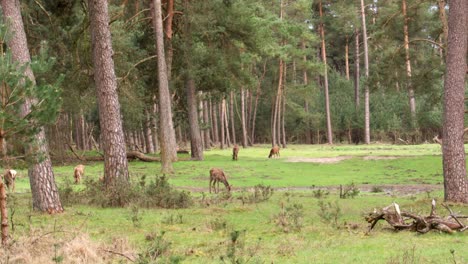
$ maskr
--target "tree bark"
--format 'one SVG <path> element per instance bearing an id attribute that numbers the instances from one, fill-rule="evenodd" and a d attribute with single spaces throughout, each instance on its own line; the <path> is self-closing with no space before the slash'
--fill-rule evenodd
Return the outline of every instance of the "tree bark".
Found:
<path id="1" fill-rule="evenodd" d="M 220 125 L 221 131 L 220 148 L 223 149 L 224 149 L 225 139 L 225 127 L 224 122 L 225 124 L 224 118 L 225 114 L 224 112 L 225 106 L 224 108 L 225 101 L 223 97 L 220 107 L 220 112 L 219 110 L 220 116 Z"/>
<path id="2" fill-rule="evenodd" d="M 348 36 L 346 36 L 345 49 L 345 68 L 346 80 L 350 80 L 349 62 L 349 41 Z"/>
<path id="3" fill-rule="evenodd" d="M 151 126 L 151 122 L 150 111 L 147 110 L 149 109 L 145 109 L 145 116 L 144 127 L 145 140 L 147 148 L 147 152 L 150 153 L 154 153 L 154 147 L 152 133 Z"/>
<path id="4" fill-rule="evenodd" d="M 448 37 L 448 25 L 447 18 L 445 10 L 446 4 L 447 4 L 445 0 L 438 0 L 439 18 L 441 20 L 442 26 L 442 33 L 443 31 L 442 38 L 442 45 L 444 45 L 444 47 L 447 43 Z"/>
<path id="5" fill-rule="evenodd" d="M 327 136 L 328 144 L 333 144 L 333 135 L 331 121 L 330 103 L 329 98 L 328 75 L 328 68 L 326 56 L 325 33 L 324 27 L 324 23 L 322 21 L 320 24 L 321 46 L 321 50 L 322 60 L 325 66 L 324 75 L 323 74 L 324 80 L 324 84 L 325 104 L 327 131 Z M 319 5 L 319 10 L 320 18 L 323 19 L 322 2 L 321 0 L 320 0 Z"/>
<path id="6" fill-rule="evenodd" d="M 354 90 L 355 106 L 357 110 L 360 104 L 360 54 L 359 56 L 360 51 L 359 32 L 358 28 L 356 28 L 355 31 L 355 62 L 354 83 Z"/>
<path id="7" fill-rule="evenodd" d="M 246 148 L 247 146 L 247 134 L 246 119 L 246 115 L 245 110 L 246 112 L 245 105 L 245 94 L 244 87 L 241 87 L 241 119 L 242 137 L 242 144 L 243 148 Z"/>
<path id="8" fill-rule="evenodd" d="M 28 173 L 30 181 L 33 203 L 33 209 L 50 213 L 50 214 L 63 212 L 63 208 L 61 204 L 50 159 L 48 145 L 46 139 L 44 128 L 40 128 L 38 133 L 34 137 L 33 142 L 28 148 L 27 152 L 30 154 L 40 155 L 42 158 L 35 158 L 32 162 L 29 168 Z M 1 6 L 3 11 L 4 19 L 8 20 L 10 32 L 15 32 L 11 36 L 7 43 L 12 52 L 13 60 L 21 65 L 26 65 L 24 74 L 35 86 L 35 77 L 30 66 L 31 59 L 28 48 L 26 36 L 22 19 L 19 0 L 1 0 Z M 27 98 L 22 108 L 21 113 L 23 117 L 27 115 L 31 112 L 31 105 L 37 100 L 34 98 Z"/>
<path id="9" fill-rule="evenodd" d="M 203 160 L 204 158 L 202 140 L 198 119 L 197 106 L 195 86 L 194 80 L 188 76 L 186 76 L 185 84 L 186 88 L 188 113 L 189 120 L 190 134 L 191 156 L 192 160 Z"/>
<path id="10" fill-rule="evenodd" d="M 229 121 L 227 113 L 227 106 L 226 101 L 227 100 L 223 99 L 224 113 L 225 128 L 226 134 L 226 143 L 227 147 L 230 147 L 231 143 L 231 141 L 229 131 Z"/>
<path id="11" fill-rule="evenodd" d="M 464 130 L 464 94 L 467 63 L 468 33 L 468 3 L 464 0 L 450 0 L 449 4 L 450 12 L 448 23 L 448 43 L 447 52 L 446 71 L 444 83 L 444 109 L 443 140 L 442 148 L 443 152 L 444 191 L 444 197 L 445 201 L 453 202 L 468 203 L 468 181 L 466 171 L 466 161 L 464 144 L 463 140 Z"/>
<path id="12" fill-rule="evenodd" d="M 218 120 L 218 114 L 217 108 L 218 110 L 218 105 L 217 103 L 213 104 L 212 101 L 211 97 L 209 100 L 209 101 L 211 113 L 211 119 L 213 130 L 213 136 L 215 144 L 218 144 L 219 142 L 219 137 Z"/>
<path id="13" fill-rule="evenodd" d="M 233 144 L 237 144 L 235 127 L 234 102 L 234 97 L 235 95 L 233 91 L 231 91 L 230 94 L 230 113 L 229 117 L 231 124 L 231 128 L 232 142 Z"/>
<path id="14" fill-rule="evenodd" d="M 407 14 L 406 0 L 402 0 L 402 12 L 404 19 L 404 25 L 403 29 L 404 33 L 404 41 L 405 57 L 405 61 L 407 77 L 407 86 L 409 102 L 410 110 L 412 121 L 413 122 L 415 121 L 416 115 L 416 105 L 415 98 L 414 89 L 412 86 L 412 73 L 410 56 L 409 49 L 409 39 L 408 24 L 409 18 Z"/>
<path id="15" fill-rule="evenodd" d="M 361 14 L 362 30 L 364 50 L 364 54 L 365 76 L 367 80 L 369 76 L 369 63 L 368 54 L 367 33 L 366 18 L 364 0 L 361 0 Z M 369 98 L 370 96 L 369 91 L 369 87 L 366 81 L 365 90 L 364 100 L 365 108 L 365 117 L 364 140 L 365 144 L 370 144 L 370 113 Z"/>
<path id="16" fill-rule="evenodd" d="M 211 137 L 210 128 L 208 128 L 209 123 L 210 125 L 209 112 L 208 104 L 207 100 L 204 100 L 202 101 L 203 105 L 203 117 L 205 128 L 205 135 L 204 133 L 205 139 L 205 149 L 210 149 L 211 145 Z"/>
<path id="17" fill-rule="evenodd" d="M 163 174 L 168 173 L 173 173 L 173 169 L 172 162 L 177 160 L 175 133 L 172 116 L 171 97 L 169 87 L 166 61 L 165 58 L 163 34 L 162 16 L 161 5 L 161 0 L 153 0 L 154 9 L 153 16 L 153 23 L 156 39 L 156 44 L 158 59 L 159 92 L 160 120 L 160 131 L 161 159 L 162 166 L 161 167 L 161 171 Z"/>
<path id="18" fill-rule="evenodd" d="M 110 28 L 109 26 L 108 5 L 106 0 L 89 0 L 88 2 L 90 17 L 90 25 L 93 55 L 94 75 L 96 86 L 96 92 L 98 100 L 100 124 L 101 129 L 102 143 L 105 158 L 104 163 L 104 181 L 107 188 L 113 187 L 119 182 L 129 183 L 128 164 L 126 157 L 126 148 L 123 133 L 121 116 L 120 115 L 120 106 L 117 91 L 117 85 L 114 67 Z"/>
<path id="19" fill-rule="evenodd" d="M 156 99 L 154 95 L 154 101 L 152 105 L 151 124 L 151 130 L 154 149 L 154 152 L 157 153 L 159 152 L 159 142 L 158 137 L 159 139 L 158 132 L 158 126 L 157 117 L 158 107 L 156 103 Z"/>
<path id="20" fill-rule="evenodd" d="M 8 236 L 9 238 L 8 231 L 8 224 L 7 203 L 7 197 L 6 193 L 5 184 L 0 182 L 0 200 L 1 230 L 1 234 L 2 244 L 4 248 L 6 248 L 8 244 Z"/>

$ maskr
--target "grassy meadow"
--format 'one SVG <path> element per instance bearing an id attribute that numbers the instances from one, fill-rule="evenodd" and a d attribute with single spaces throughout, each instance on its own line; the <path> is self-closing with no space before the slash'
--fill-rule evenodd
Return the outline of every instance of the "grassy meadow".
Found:
<path id="1" fill-rule="evenodd" d="M 9 253 L 9 263 L 64 263 L 132 263 L 151 263 L 141 257 L 146 252 L 158 252 L 158 263 L 295 263 L 468 263 L 468 233 L 445 234 L 433 231 L 423 235 L 410 232 L 394 232 L 383 220 L 368 234 L 368 225 L 362 216 L 397 201 L 401 209 L 426 216 L 430 213 L 431 198 L 438 200 L 438 214 L 444 216 L 449 214 L 440 204 L 443 200 L 443 182 L 440 146 L 435 143 L 415 146 L 381 145 L 357 146 L 346 145 L 324 146 L 291 145 L 281 151 L 281 159 L 268 159 L 269 145 L 239 150 L 239 161 L 231 161 L 231 149 L 205 151 L 205 162 L 181 161 L 174 163 L 175 173 L 167 176 L 170 184 L 178 189 L 190 192 L 195 203 L 188 209 L 155 209 L 139 208 L 131 204 L 124 208 L 104 208 L 82 204 L 65 204 L 65 213 L 51 216 L 32 212 L 29 184 L 26 170 L 20 170 L 15 193 L 9 197 L 10 223 L 14 225 L 10 232 L 15 243 L 36 248 L 27 252 L 18 249 Z M 208 170 L 213 167 L 221 168 L 226 172 L 233 187 L 232 195 L 208 193 Z M 144 175 L 149 182 L 159 176 L 160 164 L 134 161 L 129 164 L 132 181 L 139 182 Z M 57 183 L 60 189 L 69 185 L 72 178 L 74 164 L 54 167 Z M 251 201 L 253 187 L 259 185 L 274 187 L 273 195 L 264 201 Z M 85 178 L 97 179 L 103 175 L 103 163 L 90 163 L 86 165 Z M 340 199 L 336 189 L 338 185 L 357 187 L 360 191 L 354 198 Z M 461 215 L 468 215 L 468 205 L 452 204 L 451 208 Z M 79 192 L 85 188 L 84 184 L 72 185 L 73 190 Z M 78 238 L 82 239 L 78 246 L 70 246 Z"/>

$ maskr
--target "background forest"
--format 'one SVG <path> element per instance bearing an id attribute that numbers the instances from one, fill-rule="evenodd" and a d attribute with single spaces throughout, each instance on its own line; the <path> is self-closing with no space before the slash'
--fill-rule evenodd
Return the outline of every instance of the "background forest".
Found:
<path id="1" fill-rule="evenodd" d="M 198 120 L 204 148 L 236 142 L 244 145 L 270 142 L 274 144 L 299 143 L 365 142 L 366 90 L 369 94 L 369 118 L 370 140 L 397 143 L 418 143 L 432 140 L 441 128 L 441 119 L 444 58 L 447 26 L 445 1 L 410 0 L 406 1 L 375 1 L 365 6 L 367 43 L 363 42 L 361 7 L 358 1 L 253 1 L 235 0 L 185 1 L 162 1 L 166 54 L 176 136 L 179 147 L 185 149 L 190 140 L 187 95 L 189 83 L 196 89 Z M 53 156 L 59 157 L 71 146 L 87 151 L 100 145 L 98 105 L 94 85 L 87 2 L 83 1 L 22 1 L 23 20 L 38 84 L 57 84 L 61 93 L 61 98 L 52 100 L 60 110 L 57 122 L 47 127 L 47 135 Z M 159 151 L 156 122 L 158 118 L 158 82 L 155 40 L 151 17 L 151 1 L 109 1 L 109 11 L 115 67 L 125 135 L 128 148 L 150 153 Z M 187 74 L 193 81 L 187 83 Z"/>

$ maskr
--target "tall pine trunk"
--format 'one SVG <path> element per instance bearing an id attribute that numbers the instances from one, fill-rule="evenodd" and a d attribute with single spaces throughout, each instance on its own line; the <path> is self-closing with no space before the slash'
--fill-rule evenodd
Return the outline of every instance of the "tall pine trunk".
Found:
<path id="1" fill-rule="evenodd" d="M 354 96 L 356 109 L 358 109 L 358 108 L 360 104 L 360 53 L 359 31 L 357 27 L 355 30 L 355 62 L 354 83 Z"/>
<path id="2" fill-rule="evenodd" d="M 109 21 L 107 1 L 103 0 L 89 0 L 89 4 L 91 36 L 93 51 L 94 76 L 96 85 L 96 92 L 98 100 L 100 124 L 101 129 L 102 143 L 104 154 L 104 180 L 107 188 L 114 186 L 119 182 L 129 183 L 128 168 L 128 164 L 126 156 L 126 148 L 123 134 L 122 121 L 120 115 L 120 104 L 118 99 L 116 78 L 114 69 L 113 54 Z"/>
<path id="3" fill-rule="evenodd" d="M 235 123 L 234 106 L 234 95 L 235 97 L 234 91 L 231 91 L 230 94 L 230 113 L 229 117 L 231 124 L 231 128 L 232 142 L 233 144 L 237 144 L 235 127 Z"/>
<path id="4" fill-rule="evenodd" d="M 64 211 L 60 200 L 50 159 L 48 145 L 46 139 L 44 128 L 40 128 L 38 133 L 34 136 L 32 145 L 27 150 L 31 155 L 34 148 L 34 154 L 40 154 L 41 158 L 35 158 L 30 165 L 28 172 L 32 195 L 33 205 L 33 209 L 50 213 L 60 213 Z M 22 19 L 19 0 L 2 0 L 1 5 L 4 18 L 8 23 L 10 31 L 14 33 L 9 38 L 7 44 L 12 52 L 13 60 L 21 65 L 26 65 L 24 74 L 35 86 L 35 77 L 29 65 L 31 61 L 26 36 Z M 30 113 L 32 104 L 37 100 L 34 98 L 27 98 L 23 106 L 21 115 L 24 117 Z"/>
<path id="5" fill-rule="evenodd" d="M 444 83 L 444 112 L 443 141 L 442 145 L 443 155 L 444 187 L 444 199 L 448 202 L 453 202 L 468 203 L 468 180 L 466 172 L 466 160 L 464 144 L 464 114 L 465 82 L 467 65 L 468 31 L 468 3 L 464 0 L 450 0 L 449 4 L 450 10 L 448 25 L 449 30 L 448 35 L 448 43 L 445 80 Z"/>
<path id="6" fill-rule="evenodd" d="M 323 74 L 324 80 L 324 84 L 325 104 L 326 118 L 327 132 L 327 136 L 328 144 L 333 144 L 333 135 L 331 121 L 330 102 L 329 97 L 328 74 L 328 67 L 326 55 L 325 33 L 324 24 L 322 20 L 320 24 L 321 47 L 321 52 L 322 60 L 325 66 L 324 75 Z M 319 11 L 320 17 L 323 21 L 322 1 L 320 0 L 319 5 Z"/>
<path id="7" fill-rule="evenodd" d="M 220 130 L 221 135 L 220 140 L 220 148 L 223 149 L 224 149 L 225 141 L 225 128 L 224 124 L 225 122 L 224 118 L 225 114 L 224 112 L 225 106 L 224 108 L 225 101 L 223 97 L 220 107 L 220 112 L 219 110 L 220 116 L 220 124 L 221 132 Z"/>
<path id="8" fill-rule="evenodd" d="M 416 105 L 415 98 L 414 89 L 412 85 L 412 73 L 410 56 L 409 49 L 409 39 L 408 24 L 409 18 L 407 14 L 407 11 L 406 0 L 402 0 L 402 11 L 404 19 L 404 42 L 405 56 L 405 60 L 407 79 L 407 87 L 409 102 L 410 110 L 412 121 L 413 122 L 415 121 L 416 115 Z"/>
<path id="9" fill-rule="evenodd" d="M 204 160 L 202 140 L 198 121 L 197 104 L 195 86 L 194 80 L 188 76 L 188 73 L 186 73 L 186 80 L 185 84 L 186 88 L 187 100 L 188 113 L 190 130 L 191 158 L 194 160 Z"/>
<path id="10" fill-rule="evenodd" d="M 361 12 L 362 32 L 363 38 L 364 54 L 365 76 L 367 81 L 369 74 L 369 63 L 368 54 L 367 33 L 366 18 L 364 0 L 361 0 L 361 6 L 360 8 Z M 364 98 L 365 110 L 365 117 L 364 140 L 365 144 L 370 144 L 370 111 L 369 100 L 370 98 L 369 87 L 366 81 Z"/>
<path id="11" fill-rule="evenodd" d="M 177 160 L 175 133 L 172 115 L 171 98 L 169 89 L 166 60 L 165 59 L 162 18 L 161 5 L 161 0 L 153 0 L 154 9 L 153 16 L 153 24 L 156 37 L 156 44 L 158 59 L 159 94 L 160 120 L 159 124 L 160 130 L 161 160 L 162 165 L 161 170 L 162 173 L 172 173 L 173 169 L 172 162 Z"/>
<path id="12" fill-rule="evenodd" d="M 203 117 L 205 128 L 205 135 L 204 133 L 205 139 L 205 149 L 210 149 L 211 145 L 211 135 L 210 130 L 208 127 L 209 123 L 210 125 L 209 112 L 208 104 L 207 100 L 203 100 Z"/>
<path id="13" fill-rule="evenodd" d="M 246 148 L 247 146 L 247 133 L 246 120 L 245 97 L 245 92 L 244 87 L 241 87 L 241 96 L 240 94 L 241 100 L 241 120 L 242 138 L 242 144 L 243 148 Z"/>

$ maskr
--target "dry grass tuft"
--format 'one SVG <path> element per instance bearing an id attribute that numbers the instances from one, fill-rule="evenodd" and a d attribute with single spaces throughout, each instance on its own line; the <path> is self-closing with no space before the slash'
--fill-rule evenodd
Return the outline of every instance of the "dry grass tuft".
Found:
<path id="1" fill-rule="evenodd" d="M 43 230 L 30 231 L 30 234 L 18 237 L 10 246 L 7 250 L 0 248 L 0 255 L 6 263 L 19 264 L 69 263 L 74 264 L 97 263 L 111 263 L 120 261 L 120 263 L 130 262 L 129 259 L 136 260 L 136 254 L 123 239 L 115 240 L 113 244 L 105 246 L 102 244 L 92 241 L 88 235 L 84 233 L 79 234 L 71 232 L 47 232 Z"/>

